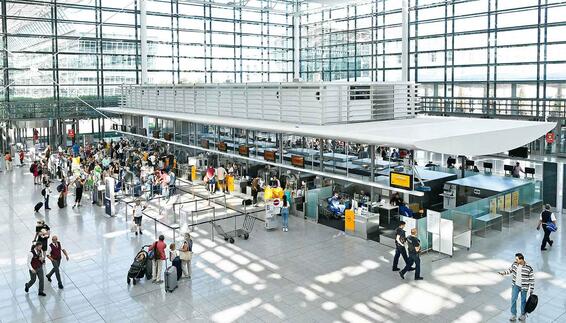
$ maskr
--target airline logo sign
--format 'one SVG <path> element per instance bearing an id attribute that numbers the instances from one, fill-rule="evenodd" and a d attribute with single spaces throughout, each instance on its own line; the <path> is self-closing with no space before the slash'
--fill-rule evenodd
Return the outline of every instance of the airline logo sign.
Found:
<path id="1" fill-rule="evenodd" d="M 410 190 L 413 190 L 413 175 L 403 173 L 391 172 L 390 175 L 390 186 L 392 187 Z"/>

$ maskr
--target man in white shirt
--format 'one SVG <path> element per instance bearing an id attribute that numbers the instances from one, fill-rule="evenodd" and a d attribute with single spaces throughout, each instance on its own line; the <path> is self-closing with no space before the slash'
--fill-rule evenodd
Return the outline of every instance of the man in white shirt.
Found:
<path id="1" fill-rule="evenodd" d="M 229 194 L 229 191 L 227 187 L 226 178 L 227 173 L 226 170 L 222 164 L 221 166 L 217 168 L 216 173 L 218 181 L 218 184 L 222 186 L 222 189 L 224 193 Z"/>
<path id="2" fill-rule="evenodd" d="M 28 293 L 30 288 L 35 282 L 37 277 L 39 281 L 38 296 L 47 296 L 44 292 L 44 276 L 43 267 L 45 260 L 45 256 L 42 249 L 42 242 L 36 242 L 33 248 L 28 254 L 27 259 L 27 263 L 30 276 L 30 281 L 25 284 L 25 292 Z"/>
<path id="3" fill-rule="evenodd" d="M 541 213 L 539 218 L 539 222 L 536 230 L 540 230 L 541 225 L 544 231 L 544 235 L 541 246 L 541 250 L 547 250 L 546 246 L 547 242 L 552 248 L 553 242 L 550 238 L 550 234 L 554 231 L 551 231 L 550 226 L 552 225 L 556 226 L 556 217 L 552 211 L 551 213 L 551 206 L 548 204 L 546 204 L 543 211 Z"/>

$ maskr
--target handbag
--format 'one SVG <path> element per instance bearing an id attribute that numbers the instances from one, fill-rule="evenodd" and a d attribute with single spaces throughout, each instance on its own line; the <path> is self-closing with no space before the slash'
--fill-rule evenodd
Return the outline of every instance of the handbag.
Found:
<path id="1" fill-rule="evenodd" d="M 550 222 L 546 223 L 546 228 L 551 232 L 555 232 L 557 231 L 557 227 L 553 222 Z"/>
<path id="2" fill-rule="evenodd" d="M 180 251 L 179 256 L 182 261 L 191 261 L 192 259 L 192 252 L 190 251 Z"/>
<path id="3" fill-rule="evenodd" d="M 525 312 L 529 313 L 533 312 L 536 308 L 538 304 L 538 296 L 534 294 L 531 294 L 527 300 L 525 306 Z"/>

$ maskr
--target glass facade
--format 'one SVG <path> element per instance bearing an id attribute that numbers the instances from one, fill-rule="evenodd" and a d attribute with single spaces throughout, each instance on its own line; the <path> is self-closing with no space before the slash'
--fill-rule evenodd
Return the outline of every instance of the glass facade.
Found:
<path id="1" fill-rule="evenodd" d="M 41 108 L 49 110 L 50 116 L 69 117 L 91 110 L 87 106 L 116 106 L 121 84 L 140 84 L 141 73 L 140 42 L 140 1 L 92 0 L 1 0 L 2 23 L 0 29 L 2 36 L 3 87 L 4 106 L 20 108 L 19 111 Z M 241 6 L 231 2 L 219 1 L 147 0 L 148 83 L 237 82 L 265 82 L 288 81 L 292 80 L 293 58 L 293 1 L 253 0 Z"/>
<path id="2" fill-rule="evenodd" d="M 422 84 L 423 108 L 432 113 L 499 115 L 530 118 L 565 117 L 564 110 L 566 62 L 562 54 L 566 41 L 566 2 L 554 0 L 462 0 L 457 1 L 433 0 L 409 0 L 409 72 L 408 79 Z M 301 75 L 304 80 L 401 81 L 401 39 L 402 31 L 401 0 L 375 0 L 326 8 L 317 3 L 307 2 L 301 4 Z"/>

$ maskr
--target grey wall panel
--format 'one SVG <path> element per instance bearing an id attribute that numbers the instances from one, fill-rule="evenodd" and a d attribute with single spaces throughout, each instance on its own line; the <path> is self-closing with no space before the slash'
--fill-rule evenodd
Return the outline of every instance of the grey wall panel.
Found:
<path id="1" fill-rule="evenodd" d="M 557 203 L 557 179 L 558 181 L 557 172 L 557 163 L 545 162 L 543 164 L 543 201 L 545 204 L 549 204 L 553 207 L 555 207 Z"/>

